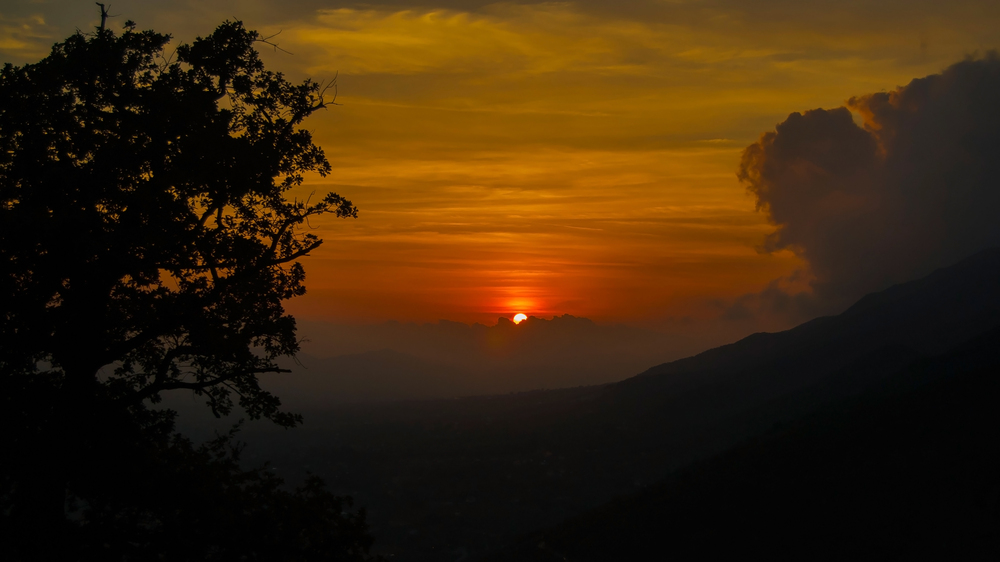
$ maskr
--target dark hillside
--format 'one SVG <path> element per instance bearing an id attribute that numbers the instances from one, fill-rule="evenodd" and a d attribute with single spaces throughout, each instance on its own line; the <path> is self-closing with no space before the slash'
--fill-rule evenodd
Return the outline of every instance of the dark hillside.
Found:
<path id="1" fill-rule="evenodd" d="M 695 356 L 654 367 L 644 373 L 613 386 L 609 400 L 621 403 L 621 409 L 637 412 L 670 410 L 670 417 L 690 423 L 694 419 L 712 419 L 810 385 L 862 358 L 885 349 L 909 349 L 922 355 L 932 355 L 942 353 L 979 334 L 1000 324 L 1000 249 L 995 248 L 980 253 L 953 266 L 941 269 L 924 278 L 868 295 L 839 316 L 819 318 L 783 332 L 754 334 L 735 343 L 710 350 Z"/>
<path id="2" fill-rule="evenodd" d="M 862 396 L 838 402 L 710 460 L 693 465 L 644 492 L 610 504 L 552 530 L 534 535 L 521 545 L 489 560 L 594 560 L 642 559 L 654 553 L 658 559 L 691 559 L 731 553 L 814 560 L 894 559 L 919 557 L 995 560 L 1000 554 L 1000 422 L 1000 328 L 940 357 L 917 361 Z"/>

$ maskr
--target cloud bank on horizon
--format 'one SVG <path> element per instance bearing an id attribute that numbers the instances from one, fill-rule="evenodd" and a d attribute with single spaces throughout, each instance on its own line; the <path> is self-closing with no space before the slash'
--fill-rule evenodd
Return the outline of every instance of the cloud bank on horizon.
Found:
<path id="1" fill-rule="evenodd" d="M 445 321 L 423 324 L 391 322 L 369 325 L 341 325 L 303 321 L 303 333 L 310 334 L 297 361 L 285 365 L 293 374 L 261 378 L 266 387 L 282 397 L 283 402 L 298 409 L 335 401 L 349 402 L 477 395 L 599 384 L 625 379 L 655 365 L 700 351 L 700 342 L 629 326 L 597 324 L 588 319 L 565 315 L 546 320 L 531 316 L 517 325 L 502 316 L 495 325 L 467 324 Z"/>
<path id="2" fill-rule="evenodd" d="M 756 199 L 757 206 L 776 227 L 763 244 L 765 253 L 789 248 L 805 260 L 813 295 L 782 290 L 777 281 L 760 294 L 744 296 L 729 313 L 734 315 L 756 306 L 758 313 L 777 308 L 807 316 L 818 311 L 836 311 L 868 292 L 913 279 L 1000 242 L 1000 57 L 993 51 L 984 57 L 962 61 L 937 74 L 915 80 L 894 90 L 849 98 L 845 107 L 794 113 L 744 151 L 738 175 Z M 852 110 L 864 121 L 861 127 L 853 121 Z"/>

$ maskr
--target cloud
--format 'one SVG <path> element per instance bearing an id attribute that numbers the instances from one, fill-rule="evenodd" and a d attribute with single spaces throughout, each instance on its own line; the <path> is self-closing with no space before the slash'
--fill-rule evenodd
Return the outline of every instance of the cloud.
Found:
<path id="1" fill-rule="evenodd" d="M 722 301 L 718 302 L 723 311 L 719 319 L 729 323 L 743 323 L 756 330 L 778 330 L 786 328 L 788 323 L 797 324 L 821 315 L 826 311 L 812 292 L 804 289 L 803 285 L 809 281 L 808 273 L 802 270 L 796 270 L 792 274 L 773 280 L 760 292 L 745 294 L 732 301 Z"/>
<path id="2" fill-rule="evenodd" d="M 21 16 L 11 16 L 0 13 L 0 55 L 3 55 L 5 60 L 9 57 L 14 58 L 36 58 L 44 55 L 48 49 L 48 43 L 51 39 L 50 30 L 43 15 L 33 14 Z"/>
<path id="3" fill-rule="evenodd" d="M 141 28 L 173 33 L 176 44 L 208 33 L 224 18 L 240 18 L 251 28 L 272 35 L 286 52 L 262 49 L 267 66 L 295 80 L 339 78 L 339 106 L 316 114 L 307 121 L 336 171 L 292 196 L 334 190 L 352 199 L 363 211 L 358 221 L 314 222 L 327 242 L 307 261 L 309 294 L 288 304 L 297 316 L 359 321 L 448 319 L 483 323 L 522 308 L 535 315 L 575 314 L 601 321 L 656 322 L 671 317 L 705 318 L 718 312 L 715 301 L 728 300 L 799 268 L 803 262 L 786 249 L 762 260 L 751 247 L 772 229 L 738 186 L 731 170 L 742 149 L 796 108 L 834 107 L 850 94 L 878 91 L 936 71 L 975 48 L 1000 46 L 1000 3 L 984 4 L 981 0 L 864 2 L 860 0 L 748 3 L 735 0 L 647 0 L 558 2 L 461 0 L 359 2 L 352 0 L 182 0 L 168 4 L 143 1 L 115 7 L 115 28 L 132 18 Z M 29 23 L 36 34 L 13 37 L 29 48 L 0 52 L 11 63 L 36 62 L 55 41 L 99 23 L 99 10 L 89 1 L 8 2 L 0 11 L 8 27 Z M 778 299 L 746 302 L 747 308 L 782 308 Z M 34 13 L 44 18 L 44 28 L 31 23 Z M 744 332 L 761 329 L 747 320 Z"/>
<path id="4" fill-rule="evenodd" d="M 521 6 L 497 6 L 492 14 L 480 14 L 442 9 L 389 11 L 373 9 L 360 10 L 345 8 L 319 11 L 314 23 L 301 25 L 289 31 L 288 38 L 297 45 L 323 54 L 315 59 L 313 71 L 326 70 L 332 64 L 336 69 L 351 75 L 376 74 L 408 75 L 421 73 L 472 74 L 544 73 L 569 70 L 593 73 L 621 73 L 640 72 L 649 58 L 660 56 L 661 46 L 646 25 L 622 21 L 608 22 L 586 17 L 561 5 Z"/>
<path id="5" fill-rule="evenodd" d="M 815 299 L 829 308 L 841 307 L 864 294 L 924 275 L 987 247 L 1000 244 L 1000 74 L 1000 58 L 993 52 L 983 58 L 964 60 L 938 74 L 917 79 L 895 90 L 850 98 L 846 107 L 795 113 L 744 151 L 738 175 L 775 228 L 762 245 L 765 252 L 791 249 L 808 263 Z M 855 124 L 851 110 L 863 120 L 863 127 Z"/>

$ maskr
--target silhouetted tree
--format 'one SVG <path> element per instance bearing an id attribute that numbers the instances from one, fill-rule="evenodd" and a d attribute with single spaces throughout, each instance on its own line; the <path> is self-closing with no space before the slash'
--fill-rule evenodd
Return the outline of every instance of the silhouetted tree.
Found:
<path id="1" fill-rule="evenodd" d="M 111 520 L 146 534 L 169 527 L 168 521 L 209 514 L 203 507 L 149 499 L 174 485 L 170 471 L 212 474 L 219 485 L 203 487 L 256 494 L 257 508 L 232 501 L 235 518 L 261 510 L 272 515 L 299 502 L 337 519 L 342 507 L 313 484 L 298 494 L 283 492 L 261 472 L 240 472 L 233 458 L 172 438 L 172 415 L 146 409 L 166 391 L 185 388 L 205 397 L 215 415 L 226 415 L 237 402 L 251 418 L 264 417 L 290 427 L 300 418 L 279 410 L 280 401 L 259 387 L 257 374 L 280 371 L 274 359 L 298 351 L 294 319 L 283 311 L 282 301 L 304 293 L 304 270 L 297 261 L 322 243 L 302 226 L 314 215 L 356 216 L 356 207 L 334 192 L 312 202 L 286 198 L 308 173 L 327 174 L 331 165 L 300 123 L 330 102 L 323 85 L 309 80 L 297 85 L 264 68 L 253 45 L 263 38 L 233 21 L 164 57 L 169 36 L 136 29 L 130 21 L 120 35 L 101 27 L 94 34 L 73 34 L 37 64 L 5 65 L 0 73 L 0 374 L 4 456 L 0 510 L 6 529 L 58 531 L 112 529 Z M 354 525 L 352 553 L 368 540 L 362 522 Z M 129 545 L 154 544 L 133 533 Z M 188 558 L 207 559 L 206 551 L 190 551 Z M 209 552 L 229 552 L 208 540 Z M 195 497 L 178 490 L 173 499 Z"/>

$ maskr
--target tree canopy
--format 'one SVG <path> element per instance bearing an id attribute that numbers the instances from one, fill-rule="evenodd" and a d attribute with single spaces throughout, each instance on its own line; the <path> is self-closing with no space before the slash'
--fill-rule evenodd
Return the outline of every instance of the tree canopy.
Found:
<path id="1" fill-rule="evenodd" d="M 309 216 L 331 212 L 344 218 L 358 213 L 349 201 L 332 192 L 315 203 L 285 200 L 286 191 L 301 184 L 306 173 L 327 174 L 331 165 L 300 122 L 327 103 L 321 84 L 309 81 L 297 85 L 264 68 L 253 46 L 259 36 L 229 21 L 208 37 L 177 48 L 175 61 L 162 58 L 169 36 L 127 28 L 120 36 L 103 29 L 89 36 L 78 33 L 58 45 L 39 63 L 17 67 L 7 64 L 0 73 L 0 265 L 3 294 L 14 296 L 5 307 L 1 337 L 6 341 L 0 363 L 5 372 L 34 372 L 39 361 L 46 361 L 68 386 L 94 385 L 99 369 L 116 365 L 104 386 L 122 401 L 154 398 L 163 391 L 182 387 L 206 393 L 216 411 L 229 411 L 233 392 L 251 416 L 263 415 L 285 424 L 294 421 L 277 413 L 277 402 L 257 387 L 255 374 L 277 370 L 273 358 L 297 351 L 294 320 L 283 312 L 281 301 L 304 293 L 302 265 L 295 261 L 317 247 L 322 240 L 299 229 Z"/>
<path id="2" fill-rule="evenodd" d="M 102 27 L 92 34 L 77 33 L 57 45 L 41 62 L 0 69 L 0 342 L 0 378 L 7 434 L 3 444 L 13 459 L 2 470 L 4 523 L 31 521 L 64 525 L 72 498 L 80 498 L 93 519 L 127 475 L 165 454 L 179 464 L 194 462 L 200 471 L 253 482 L 281 496 L 261 473 L 240 473 L 232 454 L 196 447 L 172 434 L 172 413 L 148 410 L 165 391 L 184 389 L 201 394 L 216 415 L 228 414 L 237 403 L 251 418 L 265 417 L 288 427 L 301 418 L 280 410 L 280 401 L 260 387 L 257 374 L 281 371 L 274 360 L 298 351 L 294 319 L 284 311 L 282 301 L 304 293 L 304 269 L 298 261 L 323 242 L 305 227 L 310 216 L 357 217 L 357 208 L 335 192 L 305 200 L 288 198 L 309 174 L 326 175 L 332 167 L 301 122 L 333 101 L 326 85 L 309 80 L 296 84 L 265 68 L 254 47 L 261 37 L 238 22 L 224 22 L 212 34 L 166 52 L 170 36 L 137 29 L 130 21 L 119 34 Z M 341 507 L 314 487 L 307 492 L 339 515 Z M 162 524 L 167 510 L 148 506 L 142 508 Z M 87 462 L 102 469 L 81 469 Z"/>

